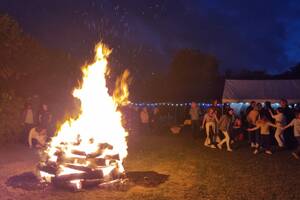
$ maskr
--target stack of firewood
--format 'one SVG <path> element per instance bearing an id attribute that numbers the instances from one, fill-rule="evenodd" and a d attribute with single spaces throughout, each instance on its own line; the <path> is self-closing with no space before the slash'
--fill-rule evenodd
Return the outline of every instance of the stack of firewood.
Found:
<path id="1" fill-rule="evenodd" d="M 55 155 L 57 159 L 54 163 L 50 158 L 44 150 L 41 154 L 40 162 L 37 167 L 38 174 L 41 180 L 51 183 L 55 184 L 57 186 L 67 187 L 71 189 L 78 190 L 82 188 L 90 186 L 94 186 L 115 181 L 124 177 L 124 174 L 119 171 L 119 167 L 120 159 L 118 154 L 114 155 L 105 155 L 102 153 L 113 150 L 113 146 L 106 143 L 98 145 L 99 149 L 95 152 L 88 154 L 86 152 L 77 150 L 71 150 L 71 155 L 66 156 L 66 153 L 62 149 L 64 148 L 57 148 Z"/>

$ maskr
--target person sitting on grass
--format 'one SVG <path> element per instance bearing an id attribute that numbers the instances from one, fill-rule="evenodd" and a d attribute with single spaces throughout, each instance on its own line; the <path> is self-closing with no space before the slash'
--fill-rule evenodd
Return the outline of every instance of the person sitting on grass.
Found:
<path id="1" fill-rule="evenodd" d="M 292 154 L 296 159 L 300 159 L 300 112 L 297 112 L 296 114 L 296 118 L 293 119 L 288 125 L 283 128 L 284 130 L 288 128 L 289 127 L 293 126 L 294 128 L 294 136 L 297 141 L 298 145 L 297 143 L 297 147 L 296 149 Z"/>
<path id="2" fill-rule="evenodd" d="M 219 145 L 217 145 L 219 149 L 222 149 L 222 146 L 226 141 L 227 151 L 232 152 L 232 150 L 230 146 L 230 140 L 229 131 L 231 128 L 233 119 L 233 115 L 234 113 L 232 108 L 230 108 L 226 111 L 228 112 L 222 116 L 219 121 L 219 128 L 220 130 L 224 135 L 225 136 L 223 140 L 222 141 L 217 144 Z"/>
<path id="3" fill-rule="evenodd" d="M 250 131 L 254 131 L 260 129 L 259 145 L 255 150 L 253 153 L 256 154 L 260 152 L 260 149 L 264 149 L 266 154 L 267 154 L 271 155 L 272 153 L 270 145 L 270 126 L 275 127 L 277 126 L 268 121 L 267 117 L 263 115 L 260 120 L 259 119 L 256 123 L 256 127 L 252 128 L 249 128 L 246 130 Z"/>
<path id="4" fill-rule="evenodd" d="M 46 128 L 42 128 L 41 126 L 37 126 L 37 127 L 32 128 L 29 133 L 28 142 L 30 148 L 34 147 L 39 148 L 41 148 L 45 146 L 47 138 L 47 132 Z"/>

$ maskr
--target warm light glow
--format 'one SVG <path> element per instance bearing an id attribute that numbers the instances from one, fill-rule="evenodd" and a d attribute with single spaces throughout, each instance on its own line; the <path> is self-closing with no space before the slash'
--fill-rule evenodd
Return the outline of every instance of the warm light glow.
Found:
<path id="1" fill-rule="evenodd" d="M 54 175 L 41 171 L 39 172 L 41 177 L 44 177 L 44 180 L 41 180 L 47 182 L 51 182 L 51 178 L 55 176 Z"/>
<path id="2" fill-rule="evenodd" d="M 73 184 L 74 184 L 77 189 L 81 189 L 82 186 L 81 181 L 82 180 L 71 180 L 73 181 L 69 181 Z"/>
<path id="3" fill-rule="evenodd" d="M 85 158 L 88 156 L 82 155 L 75 155 L 73 150 L 83 152 L 87 155 L 95 152 L 99 150 L 99 144 L 107 143 L 113 147 L 111 150 L 104 150 L 99 158 L 104 158 L 107 156 L 119 155 L 120 161 L 116 162 L 114 167 L 110 166 L 103 170 L 105 175 L 109 174 L 116 167 L 121 172 L 125 171 L 122 165 L 123 160 L 127 155 L 127 144 L 126 139 L 127 133 L 124 129 L 121 122 L 121 113 L 117 110 L 118 106 L 128 101 L 128 90 L 127 83 L 129 74 L 126 70 L 122 77 L 122 78 L 117 81 L 116 85 L 122 88 L 116 88 L 113 97 L 108 94 L 108 90 L 106 86 L 106 81 L 105 76 L 107 72 L 107 59 L 111 51 L 100 42 L 95 49 L 95 60 L 93 64 L 83 67 L 83 80 L 82 85 L 73 91 L 73 96 L 79 99 L 81 103 L 81 115 L 76 119 L 70 119 L 63 123 L 60 128 L 50 142 L 46 152 L 49 157 L 49 161 L 58 163 L 58 157 L 56 153 L 58 150 L 63 151 L 65 156 L 71 158 Z M 59 175 L 82 173 L 80 170 L 72 169 L 61 165 Z M 80 166 L 90 166 L 89 162 L 80 163 L 75 160 L 74 163 Z M 71 182 L 79 186 L 79 180 L 76 180 Z M 47 174 L 45 173 L 43 174 L 47 179 Z"/>

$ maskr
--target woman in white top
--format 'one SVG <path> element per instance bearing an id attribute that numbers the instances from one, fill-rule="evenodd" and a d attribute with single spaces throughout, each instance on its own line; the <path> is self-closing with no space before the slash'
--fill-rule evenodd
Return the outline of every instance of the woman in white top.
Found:
<path id="1" fill-rule="evenodd" d="M 292 126 L 294 127 L 294 136 L 298 144 L 296 149 L 292 154 L 296 159 L 300 159 L 300 112 L 296 113 L 296 118 L 295 118 L 287 125 L 282 129 L 285 129 Z"/>
<path id="2" fill-rule="evenodd" d="M 206 133 L 206 137 L 204 145 L 206 146 L 210 146 L 212 148 L 216 148 L 214 144 L 211 144 L 211 142 L 212 142 L 210 138 L 211 138 L 215 135 L 216 129 L 216 125 L 218 121 L 216 114 L 212 108 L 209 108 L 207 112 L 204 116 L 204 118 L 202 124 L 202 126 L 203 130 L 205 125 Z M 210 130 L 212 130 L 212 135 L 210 134 Z"/>
<path id="3" fill-rule="evenodd" d="M 270 114 L 275 121 L 276 127 L 275 136 L 276 142 L 277 140 L 278 145 L 280 148 L 284 147 L 283 127 L 286 125 L 286 119 L 283 113 L 283 112 L 282 108 L 277 108 L 275 116 L 269 109 Z"/>

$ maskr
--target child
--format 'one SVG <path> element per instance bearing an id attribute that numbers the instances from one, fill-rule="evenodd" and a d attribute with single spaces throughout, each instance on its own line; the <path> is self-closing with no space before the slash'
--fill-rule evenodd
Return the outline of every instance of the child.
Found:
<path id="1" fill-rule="evenodd" d="M 217 145 L 219 149 L 222 149 L 222 146 L 226 141 L 227 151 L 232 152 L 232 150 L 230 146 L 230 140 L 229 131 L 231 127 L 232 123 L 233 115 L 234 113 L 232 108 L 231 108 L 229 109 L 228 109 L 227 113 L 223 115 L 220 119 L 219 123 L 219 127 L 220 131 L 224 134 L 225 138 Z"/>
<path id="2" fill-rule="evenodd" d="M 32 148 L 32 146 L 35 146 L 36 148 L 40 148 L 45 146 L 47 138 L 47 132 L 45 128 L 37 127 L 35 127 L 30 130 L 28 140 L 29 147 Z"/>
<path id="3" fill-rule="evenodd" d="M 277 142 L 279 147 L 282 148 L 284 147 L 284 139 L 282 133 L 283 135 L 283 129 L 282 129 L 286 124 L 286 119 L 283 113 L 283 112 L 282 108 L 278 108 L 276 111 L 276 113 L 274 116 L 271 110 L 269 110 L 269 112 L 271 116 L 275 121 L 275 123 L 277 127 L 275 133 L 275 138 Z"/>
<path id="4" fill-rule="evenodd" d="M 270 126 L 275 127 L 277 126 L 273 124 L 268 121 L 266 116 L 262 116 L 260 120 L 257 121 L 256 126 L 256 127 L 247 129 L 248 131 L 252 131 L 260 129 L 260 146 L 257 147 L 253 153 L 255 154 L 259 153 L 259 149 L 262 148 L 266 149 L 265 150 L 265 153 L 271 155 L 272 153 L 271 149 L 270 148 Z"/>
<path id="5" fill-rule="evenodd" d="M 249 130 L 255 130 L 253 131 L 249 131 L 249 139 L 252 148 L 258 148 L 259 146 L 259 133 L 257 133 L 256 129 L 252 129 L 256 127 L 256 124 L 260 117 L 260 113 L 259 112 L 260 107 L 257 103 L 257 105 L 255 105 L 254 109 L 253 109 L 249 112 L 247 116 L 247 120 L 249 127 L 248 131 Z"/>
<path id="6" fill-rule="evenodd" d="M 298 144 L 296 150 L 291 154 L 297 159 L 299 159 L 300 157 L 300 112 L 299 112 L 297 113 L 296 114 L 296 118 L 293 119 L 288 125 L 283 128 L 284 129 L 288 128 L 289 127 L 294 126 L 294 136 L 296 139 Z"/>
<path id="7" fill-rule="evenodd" d="M 216 124 L 218 121 L 215 111 L 211 108 L 209 108 L 207 112 L 204 116 L 204 118 L 202 124 L 202 125 L 203 130 L 205 125 L 206 133 L 206 137 L 204 145 L 212 148 L 216 148 L 214 144 L 213 145 L 214 141 L 215 143 L 214 138 L 216 134 Z M 212 134 L 210 134 L 210 130 L 212 130 Z"/>

